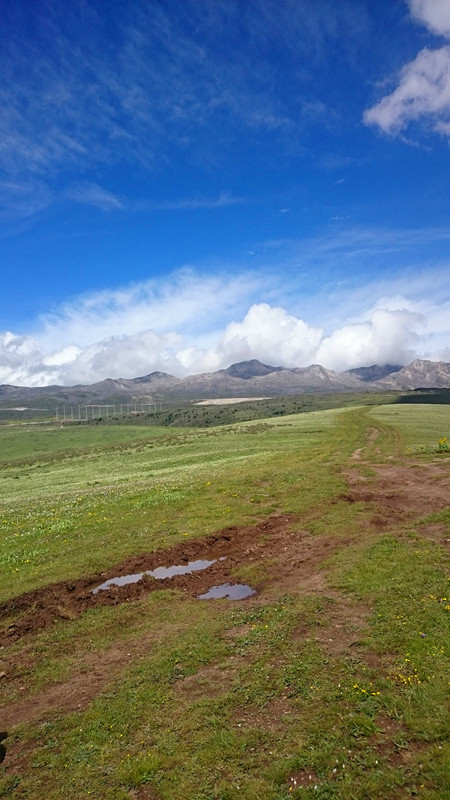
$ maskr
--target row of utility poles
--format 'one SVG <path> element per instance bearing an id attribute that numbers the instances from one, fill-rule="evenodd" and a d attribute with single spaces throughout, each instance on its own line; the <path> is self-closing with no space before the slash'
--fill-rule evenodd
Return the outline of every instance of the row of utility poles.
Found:
<path id="1" fill-rule="evenodd" d="M 152 412 L 161 411 L 163 404 L 154 402 L 155 403 L 132 403 L 110 404 L 97 404 L 72 406 L 66 407 L 65 405 L 56 407 L 56 420 L 67 421 L 85 421 L 89 419 L 98 419 L 102 417 L 108 418 L 112 416 L 134 413 Z"/>

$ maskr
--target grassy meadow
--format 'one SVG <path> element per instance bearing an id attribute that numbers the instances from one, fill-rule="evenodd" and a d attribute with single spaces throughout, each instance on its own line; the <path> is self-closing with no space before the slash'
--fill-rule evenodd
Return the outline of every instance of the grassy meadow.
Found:
<path id="1" fill-rule="evenodd" d="M 131 556 L 173 546 L 231 527 L 252 526 L 280 512 L 290 515 L 290 534 L 300 542 L 307 535 L 308 547 L 328 545 L 323 559 L 313 566 L 308 584 L 295 580 L 295 564 L 286 576 L 276 558 L 236 569 L 233 579 L 256 585 L 258 592 L 246 601 L 201 601 L 174 589 L 155 590 L 143 599 L 92 608 L 75 618 L 61 619 L 0 649 L 0 691 L 5 716 L 17 708 L 17 722 L 4 731 L 6 754 L 0 768 L 0 798 L 123 800 L 283 800 L 289 797 L 326 800 L 390 800 L 413 797 L 440 800 L 450 796 L 450 751 L 448 737 L 448 630 L 450 595 L 443 530 L 450 539 L 450 506 L 431 513 L 397 516 L 376 527 L 378 470 L 388 467 L 448 469 L 450 452 L 437 452 L 439 439 L 450 435 L 450 406 L 398 404 L 323 410 L 205 428 L 133 425 L 1 426 L 0 433 L 0 603 L 57 581 L 74 580 L 110 568 Z M 369 496 L 349 499 L 349 482 L 360 475 Z M 0 622 L 2 631 L 15 621 L 10 616 Z"/>

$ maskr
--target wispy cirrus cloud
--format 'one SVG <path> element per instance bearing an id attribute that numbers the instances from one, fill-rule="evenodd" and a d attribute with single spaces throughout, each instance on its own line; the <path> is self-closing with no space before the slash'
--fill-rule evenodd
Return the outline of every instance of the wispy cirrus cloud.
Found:
<path id="1" fill-rule="evenodd" d="M 147 208 L 153 210 L 169 211 L 186 210 L 200 210 L 217 209 L 230 206 L 245 205 L 257 202 L 251 198 L 234 196 L 230 193 L 225 192 L 214 198 L 198 197 L 181 199 L 183 200 L 143 204 L 139 207 Z"/>
<path id="2" fill-rule="evenodd" d="M 0 208 L 0 223 L 11 223 L 18 219 L 25 219 L 35 215 L 50 205 L 54 198 L 54 194 L 52 190 L 44 181 L 31 177 L 24 180 L 16 178 L 12 178 L 0 180 L 0 192 L 3 199 L 3 202 Z"/>
<path id="3" fill-rule="evenodd" d="M 200 338 L 224 324 L 233 311 L 245 309 L 263 290 L 264 276 L 249 272 L 241 272 L 230 277 L 225 270 L 221 273 L 215 271 L 210 275 L 185 267 L 163 278 L 149 280 L 102 291 L 85 294 L 67 301 L 52 313 L 45 314 L 38 321 L 39 337 L 46 349 L 50 349 L 56 341 L 67 345 L 73 343 L 83 347 L 110 337 L 133 336 L 150 329 L 165 334 L 174 331 L 182 331 L 184 335 Z"/>
<path id="4" fill-rule="evenodd" d="M 377 125 L 385 134 L 398 135 L 411 123 L 419 121 L 429 123 L 434 131 L 445 136 L 450 136 L 450 44 L 436 49 L 425 48 L 419 52 L 415 59 L 403 66 L 398 77 L 396 88 L 389 94 L 384 96 L 377 104 L 365 111 L 363 118 L 367 125 Z M 450 39 L 450 3 L 445 0 L 407 0 L 412 16 L 435 33 Z"/>
<path id="5" fill-rule="evenodd" d="M 230 53 L 216 47 L 220 34 L 215 25 L 228 27 L 227 15 L 218 9 L 192 9 L 193 17 L 190 26 L 185 15 L 166 13 L 162 7 L 137 1 L 110 17 L 107 11 L 100 17 L 94 4 L 87 2 L 82 12 L 74 5 L 64 11 L 65 19 L 54 6 L 44 3 L 44 9 L 26 8 L 30 24 L 35 25 L 38 35 L 32 48 L 23 46 L 17 26 L 12 25 L 0 61 L 4 81 L 1 92 L 2 108 L 2 164 L 8 171 L 46 173 L 60 167 L 80 166 L 83 161 L 99 163 L 121 158 L 151 164 L 174 140 L 188 145 L 190 133 L 214 118 L 222 125 L 230 116 L 252 126 L 275 127 L 280 124 L 275 100 L 263 88 L 263 78 L 246 72 L 243 55 L 235 60 L 240 42 L 230 40 Z M 104 47 L 103 28 L 109 26 L 110 46 Z M 103 52 L 97 53 L 98 41 L 102 42 Z"/>
<path id="6" fill-rule="evenodd" d="M 307 237 L 299 241 L 295 239 L 269 240 L 261 243 L 253 249 L 255 256 L 270 269 L 270 263 L 277 262 L 285 274 L 302 276 L 303 292 L 296 291 L 300 298 L 308 287 L 315 288 L 318 279 L 328 293 L 332 287 L 351 284 L 356 287 L 373 285 L 375 275 L 380 274 L 379 263 L 389 258 L 391 265 L 389 280 L 393 283 L 398 275 L 399 280 L 415 281 L 415 269 L 418 275 L 423 275 L 423 263 L 434 272 L 438 270 L 441 280 L 435 283 L 428 281 L 427 292 L 442 291 L 445 283 L 445 291 L 450 291 L 450 279 L 443 281 L 448 260 L 447 254 L 450 241 L 450 225 L 394 229 L 386 227 L 359 225 L 340 227 L 330 225 L 328 230 L 317 236 Z M 403 272 L 403 268 L 408 269 L 408 278 Z"/>
<path id="7" fill-rule="evenodd" d="M 109 211 L 121 209 L 125 206 L 120 198 L 95 183 L 85 182 L 79 183 L 67 189 L 66 194 L 67 197 L 79 203 L 97 207 L 104 211 Z"/>
<path id="8" fill-rule="evenodd" d="M 351 60 L 356 39 L 366 24 L 364 10 L 323 0 L 318 3 L 265 0 L 242 9 L 239 3 L 218 2 L 190 5 L 188 14 L 184 2 L 165 9 L 164 5 L 137 0 L 126 4 L 103 4 L 101 11 L 93 0 L 62 7 L 47 0 L 37 5 L 20 0 L 5 11 L 0 38 L 0 69 L 2 76 L 0 91 L 0 167 L 10 180 L 43 180 L 53 199 L 72 196 L 74 183 L 94 182 L 89 171 L 113 165 L 138 165 L 148 170 L 170 162 L 175 150 L 194 162 L 217 163 L 249 134 L 256 137 L 260 132 L 299 147 L 299 134 L 311 124 L 328 124 L 335 113 L 312 81 L 312 65 L 324 64 L 331 47 L 338 47 L 340 56 Z M 304 66 L 286 71 L 286 57 L 297 65 L 299 54 L 306 59 Z M 13 213 L 20 214 L 20 206 L 14 206 L 14 195 L 6 193 Z M 114 202 L 103 197 L 103 207 L 111 208 Z M 276 51 L 268 63 L 268 45 Z M 31 29 L 36 33 L 31 40 L 27 32 Z"/>

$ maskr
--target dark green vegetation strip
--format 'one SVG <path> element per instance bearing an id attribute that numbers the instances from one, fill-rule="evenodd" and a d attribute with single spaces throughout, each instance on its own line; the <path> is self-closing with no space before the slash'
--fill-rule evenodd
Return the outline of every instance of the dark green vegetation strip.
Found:
<path id="1" fill-rule="evenodd" d="M 274 579 L 257 598 L 243 604 L 198 602 L 172 590 L 155 592 L 139 602 L 93 609 L 77 619 L 63 621 L 8 648 L 5 678 L 0 678 L 5 708 L 27 700 L 36 713 L 9 732 L 0 781 L 0 796 L 53 800 L 64 798 L 194 800 L 284 800 L 289 797 L 353 800 L 419 797 L 440 800 L 448 796 L 449 752 L 446 725 L 449 598 L 444 548 L 424 535 L 432 524 L 450 531 L 450 513 L 445 509 L 413 523 L 397 522 L 380 532 L 372 527 L 373 502 L 346 502 L 346 470 L 362 470 L 375 492 L 375 468 L 381 463 L 407 465 L 412 459 L 449 465 L 447 454 L 435 453 L 438 440 L 449 432 L 449 410 L 423 406 L 420 419 L 403 405 L 395 416 L 359 409 L 324 412 L 204 431 L 181 431 L 159 441 L 149 432 L 148 439 L 111 452 L 94 446 L 90 455 L 71 453 L 37 467 L 11 465 L 1 473 L 7 499 L 1 507 L 1 592 L 4 598 L 53 580 L 80 576 L 130 555 L 219 530 L 226 525 L 246 525 L 278 510 L 297 514 L 299 528 L 336 541 L 336 552 L 317 571 L 316 589 Z M 68 704 L 68 711 L 58 711 L 58 697 Z M 71 689 L 80 700 L 68 703 Z"/>

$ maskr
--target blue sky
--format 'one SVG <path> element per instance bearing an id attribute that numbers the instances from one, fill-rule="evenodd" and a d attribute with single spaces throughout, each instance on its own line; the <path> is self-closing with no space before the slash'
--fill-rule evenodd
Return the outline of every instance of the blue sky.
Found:
<path id="1" fill-rule="evenodd" d="M 0 28 L 0 190 L 0 383 L 31 385 L 85 383 L 108 377 L 135 377 L 159 369 L 179 376 L 218 369 L 248 357 L 287 367 L 318 363 L 338 371 L 374 363 L 407 363 L 417 357 L 450 361 L 450 205 L 449 201 L 450 117 L 450 0 L 166 0 L 4 0 Z"/>

